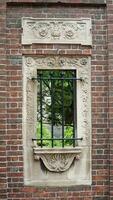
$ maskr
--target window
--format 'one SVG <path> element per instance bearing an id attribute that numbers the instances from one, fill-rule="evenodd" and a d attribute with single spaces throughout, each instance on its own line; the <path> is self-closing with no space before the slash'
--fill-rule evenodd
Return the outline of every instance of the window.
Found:
<path id="1" fill-rule="evenodd" d="M 67 186 L 85 184 L 91 184 L 91 161 L 90 163 L 91 155 L 91 94 L 90 90 L 91 86 L 91 66 L 90 57 L 62 56 L 48 56 L 39 55 L 41 56 L 32 57 L 24 56 L 23 59 L 23 130 L 24 152 L 24 176 L 25 184 L 29 185 L 46 186 Z"/>
<path id="2" fill-rule="evenodd" d="M 37 97 L 37 126 L 36 135 L 37 145 L 42 148 L 45 147 L 64 147 L 62 148 L 69 147 L 73 147 L 77 146 L 77 140 L 81 139 L 83 138 L 77 138 L 77 108 L 76 87 L 77 83 L 76 80 L 82 81 L 76 78 L 76 70 L 53 70 L 55 71 L 49 70 L 37 70 L 37 77 L 38 85 L 37 83 L 38 88 Z"/>

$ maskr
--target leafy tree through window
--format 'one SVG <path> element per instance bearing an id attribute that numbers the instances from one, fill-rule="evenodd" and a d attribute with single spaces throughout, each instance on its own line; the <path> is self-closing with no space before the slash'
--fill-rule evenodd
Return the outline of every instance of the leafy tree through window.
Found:
<path id="1" fill-rule="evenodd" d="M 76 77 L 76 71 L 74 70 L 56 70 L 52 71 L 48 70 L 38 70 L 37 73 L 38 86 L 37 101 L 37 134 L 37 142 L 38 146 L 45 147 L 67 147 L 71 146 L 75 147 L 77 144 L 77 124 L 76 93 L 76 84 L 77 86 Z"/>

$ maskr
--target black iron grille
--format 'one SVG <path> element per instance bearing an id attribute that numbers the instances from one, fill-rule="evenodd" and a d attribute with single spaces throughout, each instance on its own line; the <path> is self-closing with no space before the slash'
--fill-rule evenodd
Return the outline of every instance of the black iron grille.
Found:
<path id="1" fill-rule="evenodd" d="M 38 70 L 37 73 L 37 85 L 38 89 L 37 96 L 37 125 L 36 138 L 38 146 L 43 147 L 69 147 L 67 146 L 75 147 L 77 144 L 77 140 L 83 139 L 81 138 L 77 138 L 77 95 L 76 97 L 77 92 L 76 87 L 77 89 L 77 81 L 75 80 L 82 80 L 78 78 L 76 78 L 76 71 L 74 70 L 53 70 L 55 71 L 47 70 Z"/>

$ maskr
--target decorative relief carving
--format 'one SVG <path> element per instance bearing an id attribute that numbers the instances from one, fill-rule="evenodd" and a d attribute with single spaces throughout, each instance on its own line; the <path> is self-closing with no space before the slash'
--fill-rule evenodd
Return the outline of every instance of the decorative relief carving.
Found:
<path id="1" fill-rule="evenodd" d="M 90 45 L 92 44 L 91 33 L 91 21 L 89 18 L 85 19 L 75 20 L 77 19 L 64 19 L 66 18 L 60 19 L 56 19 L 58 18 L 53 19 L 27 18 L 23 18 L 22 23 L 23 32 L 22 39 L 22 44 L 42 43 L 68 43 L 77 44 Z"/>
<path id="2" fill-rule="evenodd" d="M 81 148 L 69 149 L 41 149 L 34 147 L 34 159 L 37 160 L 41 159 L 43 162 L 45 166 L 49 171 L 56 172 L 63 172 L 69 169 L 69 168 L 72 164 L 74 160 L 74 159 L 79 160 L 79 156 L 81 152 Z"/>
<path id="3" fill-rule="evenodd" d="M 89 144 L 90 144 L 89 140 L 90 136 L 90 125 L 88 113 L 89 113 L 89 105 L 88 100 L 89 92 L 88 83 L 89 85 L 88 77 L 89 79 L 88 73 L 83 74 L 82 72 L 82 77 L 84 77 L 84 81 L 85 80 L 83 84 L 81 85 L 80 98 L 81 99 L 82 99 L 81 109 L 82 113 L 81 111 L 82 119 L 83 123 L 81 124 L 82 134 L 84 138 L 84 143 L 86 139 L 88 145 Z"/>
<path id="4" fill-rule="evenodd" d="M 41 56 L 37 58 L 29 57 L 27 57 L 25 61 L 27 66 L 30 67 L 34 67 L 34 68 L 36 67 L 41 69 L 43 66 L 43 69 L 54 68 L 52 69 L 57 68 L 61 69 L 64 68 L 69 69 L 73 68 L 74 70 L 77 66 L 79 67 L 86 66 L 86 65 L 88 61 L 87 57 L 81 58 L 69 57 L 51 56 L 47 56 L 45 57 Z M 84 69 L 83 70 L 84 72 Z"/>

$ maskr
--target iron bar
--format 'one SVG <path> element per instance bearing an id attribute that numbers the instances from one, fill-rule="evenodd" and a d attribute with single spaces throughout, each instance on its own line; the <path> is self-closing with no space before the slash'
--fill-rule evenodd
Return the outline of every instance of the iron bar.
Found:
<path id="1" fill-rule="evenodd" d="M 44 77 L 43 78 L 37 77 L 38 78 L 33 77 L 32 80 L 38 80 L 36 81 L 41 80 L 78 80 L 83 81 L 83 79 L 81 78 L 74 78 L 76 77 L 71 78 L 67 78 L 63 77 L 64 78 L 60 77 L 54 77 L 52 78 L 48 77 L 50 78 Z"/>
<path id="2" fill-rule="evenodd" d="M 40 90 L 38 94 L 36 95 L 39 95 L 39 99 L 40 105 L 39 104 L 40 121 L 39 119 L 40 125 L 40 138 L 36 139 L 32 139 L 35 140 L 40 141 L 41 149 L 44 145 L 43 141 L 51 141 L 51 147 L 53 148 L 55 144 L 54 142 L 55 140 L 60 141 L 62 142 L 60 143 L 63 148 L 65 147 L 67 143 L 71 146 L 75 147 L 77 143 L 78 142 L 74 142 L 78 140 L 83 140 L 83 138 L 77 138 L 77 98 L 76 93 L 77 93 L 76 89 L 77 85 L 76 81 L 81 81 L 84 79 L 80 78 L 76 78 L 76 71 L 70 69 L 66 75 L 67 70 L 61 70 L 63 71 L 58 70 L 58 73 L 54 74 L 55 71 L 50 72 L 52 71 L 47 70 L 43 71 L 40 70 L 40 74 L 38 70 L 37 77 L 38 78 L 32 78 L 32 80 L 37 80 L 39 83 Z M 50 136 L 52 138 L 44 138 L 45 136 L 43 132 L 43 124 L 50 124 L 49 132 L 50 130 Z M 61 134 L 60 136 L 55 138 L 53 133 L 57 130 L 53 127 L 58 125 L 59 127 L 60 125 Z M 73 127 L 71 131 L 71 135 L 67 135 L 65 131 L 65 127 L 67 123 L 69 127 Z M 48 107 L 47 107 L 43 107 L 49 105 L 50 106 L 47 114 L 49 115 L 49 121 L 44 121 L 46 111 L 43 110 L 46 108 L 48 111 Z M 46 100 L 46 96 L 50 98 L 50 104 L 46 103 L 45 98 Z M 71 100 L 68 100 L 67 103 L 65 102 L 68 95 L 69 95 Z M 72 141 L 71 143 L 67 142 L 65 141 Z M 58 107 L 60 111 L 57 111 Z M 60 113 L 59 116 L 56 115 Z M 56 110 L 56 114 L 55 113 Z"/>
<path id="3" fill-rule="evenodd" d="M 54 132 L 54 83 L 52 79 L 51 80 L 51 138 L 53 138 Z M 52 148 L 53 146 L 53 139 L 51 139 L 52 143 Z M 52 74 L 51 73 L 51 75 L 52 75 Z"/>
<path id="4" fill-rule="evenodd" d="M 62 138 L 64 138 L 64 79 L 60 79 L 62 80 L 61 82 L 61 86 L 62 98 L 61 96 L 62 102 Z M 62 76 L 64 76 L 64 72 L 61 72 L 61 78 L 65 78 Z M 64 147 L 64 140 L 62 140 L 62 147 Z"/>
<path id="5" fill-rule="evenodd" d="M 73 95 L 72 93 L 73 97 L 73 112 L 74 110 L 73 115 L 73 139 L 76 135 L 75 134 L 77 122 L 76 124 L 76 83 L 73 79 Z M 73 140 L 73 147 L 75 147 L 75 140 Z M 74 76 L 76 76 L 75 72 L 74 71 Z"/>
<path id="6" fill-rule="evenodd" d="M 42 111 L 42 84 L 41 73 L 40 76 L 40 130 L 41 134 L 40 135 L 41 147 L 43 147 L 43 142 L 42 137 L 43 139 L 43 134 L 42 130 L 43 132 L 42 127 L 43 120 Z"/>
<path id="7" fill-rule="evenodd" d="M 38 140 L 38 141 L 41 140 L 83 140 L 82 136 L 81 138 L 46 138 L 48 139 L 44 138 L 40 139 L 34 138 L 32 139 L 33 141 Z"/>

